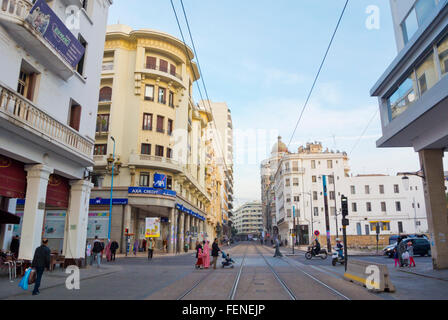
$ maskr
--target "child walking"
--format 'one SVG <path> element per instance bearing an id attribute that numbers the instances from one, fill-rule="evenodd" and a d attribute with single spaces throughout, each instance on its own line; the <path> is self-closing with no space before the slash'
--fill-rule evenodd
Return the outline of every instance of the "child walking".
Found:
<path id="1" fill-rule="evenodd" d="M 407 250 L 409 254 L 409 267 L 416 266 L 415 263 L 413 256 L 413 249 L 412 242 L 410 241 L 408 242 L 408 246 Z"/>
<path id="2" fill-rule="evenodd" d="M 393 256 L 395 263 L 395 267 L 397 267 L 397 263 L 399 266 L 399 254 L 397 248 L 394 248 L 393 255 Z"/>

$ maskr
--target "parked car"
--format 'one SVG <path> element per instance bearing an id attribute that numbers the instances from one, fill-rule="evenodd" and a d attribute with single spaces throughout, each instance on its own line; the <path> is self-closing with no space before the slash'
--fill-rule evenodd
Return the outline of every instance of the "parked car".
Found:
<path id="1" fill-rule="evenodd" d="M 426 255 L 431 256 L 431 249 L 429 241 L 426 236 L 422 237 L 418 237 L 406 238 L 402 240 L 407 245 L 408 242 L 412 242 L 414 254 L 415 255 L 425 256 Z M 395 243 L 388 246 L 383 249 L 383 254 L 389 256 L 389 258 L 393 258 L 393 252 L 397 245 L 397 243 Z"/>
<path id="2" fill-rule="evenodd" d="M 403 239 L 410 238 L 424 238 L 428 240 L 427 236 L 423 234 L 405 234 L 403 235 L 393 235 L 389 237 L 389 245 L 391 245 L 397 242 L 399 238 Z"/>

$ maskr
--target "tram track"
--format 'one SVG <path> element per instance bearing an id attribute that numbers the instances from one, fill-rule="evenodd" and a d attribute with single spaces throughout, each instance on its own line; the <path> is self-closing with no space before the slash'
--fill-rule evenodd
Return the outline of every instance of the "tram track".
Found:
<path id="1" fill-rule="evenodd" d="M 281 278 L 279 275 L 268 261 L 264 255 L 259 250 L 257 245 L 254 245 L 255 248 L 258 254 L 261 255 L 261 256 L 272 273 L 277 281 L 282 287 L 290 298 L 292 300 L 297 300 L 296 296 L 294 293 Z"/>
<path id="2" fill-rule="evenodd" d="M 209 272 L 203 277 L 194 283 L 194 285 L 182 293 L 177 299 L 178 300 L 182 300 L 189 295 L 207 279 L 214 273 L 209 270 L 211 272 Z M 234 284 L 231 291 L 229 295 L 229 300 L 233 300 L 234 297 L 238 286 L 240 277 L 244 263 L 247 253 L 247 246 L 242 260 L 242 262 L 236 278 L 235 279 Z M 239 244 L 229 249 L 233 252 L 234 249 L 240 246 L 240 244 Z"/>
<path id="3" fill-rule="evenodd" d="M 300 268 L 297 264 L 293 263 L 291 263 L 290 258 L 285 257 L 281 258 L 281 259 L 293 268 L 298 270 L 309 278 L 318 283 L 322 286 L 329 290 L 334 294 L 344 299 L 345 300 L 351 300 L 351 299 L 332 287 L 326 284 L 312 275 L 305 271 Z M 271 254 L 271 253 L 268 249 L 263 247 L 265 249 Z M 266 262 L 266 258 L 261 254 L 265 260 Z"/>

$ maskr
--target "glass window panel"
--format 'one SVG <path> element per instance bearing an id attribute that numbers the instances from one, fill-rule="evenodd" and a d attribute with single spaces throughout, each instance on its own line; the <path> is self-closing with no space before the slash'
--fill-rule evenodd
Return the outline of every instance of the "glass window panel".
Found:
<path id="1" fill-rule="evenodd" d="M 412 37 L 416 32 L 418 29 L 418 22 L 416 12 L 414 8 L 407 17 L 402 24 L 402 29 L 404 38 L 404 42 L 407 43 Z"/>
<path id="2" fill-rule="evenodd" d="M 420 0 L 416 2 L 415 8 L 417 16 L 418 24 L 420 26 L 424 23 L 427 18 L 429 17 L 436 7 L 436 0 Z"/>
<path id="3" fill-rule="evenodd" d="M 391 114 L 391 118 L 394 119 L 407 109 L 413 102 L 417 100 L 417 94 L 415 77 L 413 71 L 411 74 L 399 87 L 391 96 L 389 99 L 389 105 Z"/>
<path id="4" fill-rule="evenodd" d="M 446 35 L 444 39 L 438 44 L 438 51 L 441 68 L 442 74 L 444 75 L 448 73 L 448 35 Z"/>
<path id="5" fill-rule="evenodd" d="M 430 54 L 424 61 L 416 70 L 418 81 L 419 86 L 421 95 L 422 95 L 433 86 L 438 80 L 438 78 L 434 62 L 433 54 Z"/>

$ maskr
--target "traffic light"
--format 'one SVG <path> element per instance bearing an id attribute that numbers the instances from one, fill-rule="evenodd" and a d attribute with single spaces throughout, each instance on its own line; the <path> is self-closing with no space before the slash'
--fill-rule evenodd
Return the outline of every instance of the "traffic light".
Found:
<path id="1" fill-rule="evenodd" d="M 343 195 L 341 197 L 341 202 L 342 220 L 342 225 L 345 226 L 349 225 L 349 222 L 347 218 L 348 214 L 348 198 Z"/>
<path id="2" fill-rule="evenodd" d="M 342 215 L 344 219 L 348 214 L 348 201 L 347 196 L 346 198 L 343 194 L 341 197 L 341 203 Z"/>
<path id="3" fill-rule="evenodd" d="M 127 228 L 125 228 L 125 234 L 128 234 L 129 233 L 129 229 Z"/>

